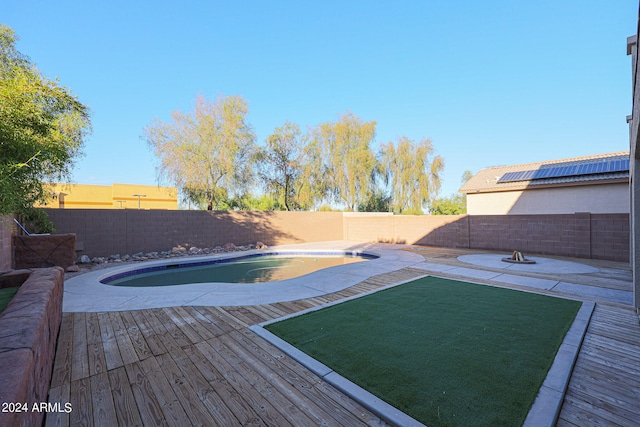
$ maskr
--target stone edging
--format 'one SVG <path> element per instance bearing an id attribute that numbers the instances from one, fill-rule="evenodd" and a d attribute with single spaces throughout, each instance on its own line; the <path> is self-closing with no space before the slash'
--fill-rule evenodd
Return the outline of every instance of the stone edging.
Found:
<path id="1" fill-rule="evenodd" d="M 0 425 L 6 426 L 15 425 L 41 425 L 46 411 L 39 410 L 41 404 L 47 402 L 58 334 L 62 317 L 62 305 L 64 270 L 60 267 L 33 270 L 4 311 L 0 315 L 0 365 L 3 373 L 0 382 L 0 402 L 13 403 L 21 403 L 21 407 L 5 408 L 9 411 L 0 410 Z"/>

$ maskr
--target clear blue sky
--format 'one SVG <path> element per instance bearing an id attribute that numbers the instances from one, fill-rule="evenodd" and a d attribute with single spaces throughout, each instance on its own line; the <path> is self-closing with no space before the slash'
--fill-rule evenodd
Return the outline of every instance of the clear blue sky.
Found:
<path id="1" fill-rule="evenodd" d="M 464 170 L 476 172 L 484 167 L 628 150 L 628 126 L 624 118 L 631 113 L 631 59 L 626 54 L 626 38 L 637 31 L 638 0 L 444 1 L 179 1 L 58 1 L 4 0 L 0 22 L 11 26 L 20 38 L 17 47 L 37 64 L 43 74 L 70 88 L 92 111 L 93 132 L 75 169 L 72 182 L 101 184 L 122 183 L 156 184 L 156 160 L 141 137 L 143 128 L 156 117 L 167 121 L 172 110 L 190 110 L 195 96 L 241 95 L 250 103 L 249 119 L 260 143 L 278 126 L 289 120 L 304 128 L 335 120 L 348 109 L 366 121 L 377 120 L 377 144 L 405 135 L 415 140 L 430 136 L 438 153 L 446 159 L 442 195 L 456 193 Z"/>

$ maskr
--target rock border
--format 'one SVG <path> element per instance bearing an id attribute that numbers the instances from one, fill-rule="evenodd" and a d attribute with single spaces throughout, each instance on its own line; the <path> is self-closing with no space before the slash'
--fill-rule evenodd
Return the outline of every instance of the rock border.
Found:
<path id="1" fill-rule="evenodd" d="M 209 255 L 232 252 L 245 251 L 256 249 L 266 249 L 269 247 L 263 243 L 259 241 L 255 244 L 251 244 L 238 246 L 233 243 L 227 243 L 222 246 L 216 246 L 212 248 L 198 248 L 193 246 L 188 248 L 181 245 L 174 247 L 170 250 L 158 252 L 150 252 L 146 253 L 140 252 L 131 255 L 127 254 L 123 255 L 118 254 L 114 254 L 107 256 L 89 258 L 87 255 L 83 255 L 78 258 L 77 263 L 81 265 L 96 265 L 108 263 L 139 262 L 151 260 L 173 258 L 187 256 Z"/>

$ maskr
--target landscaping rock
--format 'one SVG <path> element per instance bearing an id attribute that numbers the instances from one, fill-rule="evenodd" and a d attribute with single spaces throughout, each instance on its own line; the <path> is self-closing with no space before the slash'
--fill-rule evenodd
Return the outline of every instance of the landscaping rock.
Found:
<path id="1" fill-rule="evenodd" d="M 91 259 L 86 255 L 82 255 L 81 257 L 80 255 L 78 262 L 84 264 L 86 264 L 91 263 Z"/>

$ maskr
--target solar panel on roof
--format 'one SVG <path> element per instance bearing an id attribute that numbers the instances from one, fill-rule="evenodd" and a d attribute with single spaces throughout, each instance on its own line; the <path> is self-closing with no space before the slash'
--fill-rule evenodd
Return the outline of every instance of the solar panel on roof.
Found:
<path id="1" fill-rule="evenodd" d="M 502 175 L 502 177 L 496 182 L 500 183 L 545 179 L 606 173 L 628 171 L 629 169 L 629 159 L 602 159 L 587 162 L 575 163 L 571 162 L 546 165 L 542 165 L 539 169 L 508 172 Z"/>

